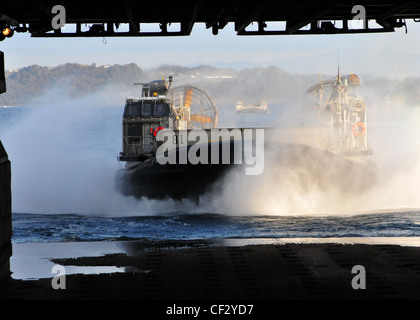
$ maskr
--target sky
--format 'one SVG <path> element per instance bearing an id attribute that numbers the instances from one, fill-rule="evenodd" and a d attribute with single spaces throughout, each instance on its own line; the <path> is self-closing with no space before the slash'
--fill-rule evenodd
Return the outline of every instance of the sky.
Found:
<path id="1" fill-rule="evenodd" d="M 420 69 L 420 23 L 408 20 L 408 33 L 402 27 L 391 33 L 367 34 L 328 35 L 236 36 L 233 24 L 229 24 L 215 36 L 202 23 L 196 23 L 190 36 L 182 37 L 64 38 L 31 38 L 28 33 L 15 35 L 0 42 L 0 50 L 5 52 L 5 69 L 15 69 L 35 64 L 51 67 L 66 63 L 73 63 L 107 65 L 135 63 L 143 69 L 150 69 L 166 64 L 189 66 L 204 64 L 237 68 L 277 66 L 291 73 L 303 74 L 324 73 L 336 73 L 339 56 L 341 72 L 401 78 L 409 76 L 418 76 Z"/>

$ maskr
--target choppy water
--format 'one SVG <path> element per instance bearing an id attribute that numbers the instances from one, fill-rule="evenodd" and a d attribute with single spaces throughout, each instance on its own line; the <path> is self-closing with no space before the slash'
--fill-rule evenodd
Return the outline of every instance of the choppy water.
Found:
<path id="1" fill-rule="evenodd" d="M 420 236 L 420 212 L 416 212 L 404 212 L 369 214 L 346 216 L 233 216 L 206 213 L 202 214 L 187 213 L 159 214 L 151 216 L 111 217 L 104 217 L 69 214 L 56 215 L 15 213 L 13 217 L 13 243 L 35 242 L 129 240 L 190 240 L 203 239 L 208 240 L 232 238 L 249 238 L 336 237 L 407 237 Z"/>

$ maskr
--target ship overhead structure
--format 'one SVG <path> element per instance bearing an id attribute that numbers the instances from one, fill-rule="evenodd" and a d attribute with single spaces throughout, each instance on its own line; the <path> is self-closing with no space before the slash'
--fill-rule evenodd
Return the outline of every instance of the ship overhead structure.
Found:
<path id="1" fill-rule="evenodd" d="M 338 153 L 349 156 L 359 156 L 372 154 L 368 146 L 368 132 L 366 106 L 363 97 L 357 94 L 356 89 L 360 84 L 360 79 L 356 74 L 342 75 L 339 72 L 335 78 L 328 80 L 322 80 L 320 76 L 319 82 L 308 89 L 306 93 L 307 103 L 316 110 L 320 125 L 327 129 L 327 150 L 333 153 Z"/>

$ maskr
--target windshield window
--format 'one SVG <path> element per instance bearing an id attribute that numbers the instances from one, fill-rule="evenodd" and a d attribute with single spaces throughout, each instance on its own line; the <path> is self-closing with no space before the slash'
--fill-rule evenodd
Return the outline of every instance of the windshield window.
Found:
<path id="1" fill-rule="evenodd" d="M 154 114 L 154 116 L 168 116 L 169 114 L 169 106 L 167 104 L 163 103 L 157 103 L 155 107 Z"/>
<path id="2" fill-rule="evenodd" d="M 126 104 L 124 112 L 124 117 L 126 117 L 139 116 L 141 113 L 141 104 L 138 102 L 133 102 L 131 101 Z"/>
<path id="3" fill-rule="evenodd" d="M 169 116 L 169 106 L 164 103 L 156 103 L 155 107 L 153 102 L 145 102 L 147 101 L 137 102 L 129 101 L 126 105 L 124 111 L 124 117 L 147 116 L 152 116 L 152 110 L 154 109 L 153 116 Z"/>
<path id="4" fill-rule="evenodd" d="M 143 102 L 143 110 L 142 115 L 145 116 L 151 116 L 152 106 L 152 104 L 151 103 Z"/>
<path id="5" fill-rule="evenodd" d="M 133 124 L 128 127 L 128 136 L 137 137 L 141 136 L 143 135 L 142 130 L 142 125 L 140 124 Z"/>

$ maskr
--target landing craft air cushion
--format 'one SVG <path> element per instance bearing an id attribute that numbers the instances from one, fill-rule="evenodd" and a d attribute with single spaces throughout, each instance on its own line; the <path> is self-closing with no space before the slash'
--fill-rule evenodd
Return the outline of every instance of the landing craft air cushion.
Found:
<path id="1" fill-rule="evenodd" d="M 171 88 L 172 78 L 167 83 L 164 79 L 142 84 L 142 94 L 140 98 L 127 98 L 123 116 L 123 149 L 118 160 L 127 162 L 125 168 L 120 170 L 117 175 L 117 187 L 123 194 L 157 199 L 170 198 L 177 200 L 188 198 L 198 200 L 201 195 L 212 189 L 221 189 L 217 182 L 229 172 L 236 163 L 245 164 L 241 161 L 227 163 L 222 159 L 224 146 L 228 145 L 229 159 L 236 159 L 238 146 L 243 146 L 244 129 L 234 128 L 240 131 L 240 139 L 232 138 L 211 140 L 210 133 L 217 125 L 218 113 L 215 103 L 208 93 L 192 85 L 188 85 Z M 356 75 L 342 76 L 338 73 L 334 80 L 320 81 L 309 89 L 306 94 L 309 107 L 302 111 L 318 119 L 316 126 L 291 129 L 275 128 L 266 128 L 265 139 L 263 146 L 270 158 L 266 162 L 272 164 L 262 175 L 270 176 L 276 167 L 283 167 L 295 171 L 303 186 L 311 185 L 317 188 L 333 188 L 341 192 L 360 192 L 372 186 L 376 180 L 377 169 L 369 157 L 371 153 L 367 141 L 367 126 L 366 107 L 362 98 L 355 93 L 355 87 L 361 82 Z M 167 129 L 174 130 L 174 148 L 165 152 L 175 152 L 175 159 L 182 159 L 195 145 L 190 141 L 182 141 L 183 133 L 196 129 L 203 129 L 209 132 L 207 161 L 193 165 L 190 161 L 161 164 L 156 152 L 163 142 L 158 138 Z M 214 165 L 211 145 L 216 143 L 220 151 L 216 153 L 220 160 Z M 247 180 L 250 185 L 257 180 Z M 241 164 L 240 171 L 245 168 Z"/>
<path id="2" fill-rule="evenodd" d="M 160 199 L 167 198 L 179 199 L 188 198 L 196 199 L 208 189 L 231 165 L 222 162 L 223 151 L 219 152 L 220 160 L 217 165 L 211 164 L 211 153 L 208 154 L 208 164 L 193 164 L 186 162 L 160 164 L 156 156 L 157 151 L 162 142 L 157 139 L 161 130 L 171 129 L 174 133 L 175 147 L 172 151 L 176 153 L 176 159 L 180 159 L 184 153 L 183 147 L 188 150 L 194 145 L 188 141 L 182 141 L 183 133 L 196 129 L 209 129 L 217 127 L 218 112 L 212 97 L 206 92 L 192 85 L 188 85 L 172 88 L 172 77 L 167 81 L 163 79 L 142 84 L 142 94 L 140 98 L 127 98 L 123 116 L 123 149 L 118 160 L 127 162 L 125 168 L 119 171 L 117 175 L 117 187 L 124 195 L 131 195 L 139 198 L 143 197 Z M 229 144 L 229 158 L 234 159 L 235 144 L 243 142 L 230 139 L 226 140 L 221 139 L 217 141 L 209 141 L 208 145 L 216 143 L 222 148 L 222 144 Z"/>
<path id="3" fill-rule="evenodd" d="M 358 95 L 356 88 L 360 85 L 360 78 L 354 73 L 342 76 L 338 70 L 337 77 L 327 80 L 319 79 L 318 83 L 309 88 L 305 95 L 304 112 L 316 113 L 317 121 L 317 126 L 296 129 L 291 140 L 295 143 L 305 145 L 318 150 L 326 150 L 329 159 L 320 173 L 325 172 L 324 179 L 331 179 L 337 190 L 348 192 L 364 192 L 373 186 L 377 179 L 378 171 L 377 167 L 370 157 L 372 153 L 368 143 L 368 126 L 366 105 L 362 96 Z"/>

